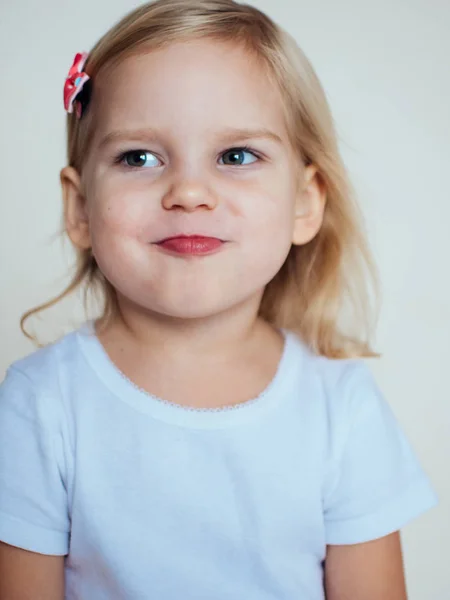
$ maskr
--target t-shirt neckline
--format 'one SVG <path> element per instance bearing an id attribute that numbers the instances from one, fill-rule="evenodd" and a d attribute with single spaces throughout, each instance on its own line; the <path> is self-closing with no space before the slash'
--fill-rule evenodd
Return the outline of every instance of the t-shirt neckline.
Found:
<path id="1" fill-rule="evenodd" d="M 135 409 L 154 418 L 182 427 L 201 428 L 224 428 L 256 419 L 277 405 L 283 398 L 294 373 L 296 335 L 285 328 L 278 328 L 284 339 L 284 347 L 274 377 L 259 395 L 242 403 L 218 408 L 199 408 L 180 405 L 153 395 L 134 384 L 111 360 L 96 334 L 93 321 L 88 321 L 76 333 L 76 337 L 84 356 L 96 375 L 116 398 L 130 405 Z"/>

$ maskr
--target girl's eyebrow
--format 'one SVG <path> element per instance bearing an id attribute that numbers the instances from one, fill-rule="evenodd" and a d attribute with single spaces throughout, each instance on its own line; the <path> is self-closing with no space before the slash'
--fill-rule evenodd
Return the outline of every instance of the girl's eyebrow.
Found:
<path id="1" fill-rule="evenodd" d="M 248 128 L 241 129 L 239 128 L 227 128 L 227 129 L 219 133 L 217 137 L 225 143 L 229 142 L 230 143 L 236 140 L 263 139 L 267 139 L 278 144 L 283 144 L 282 138 L 277 134 L 269 129 L 265 128 L 254 129 Z"/>
<path id="2" fill-rule="evenodd" d="M 232 128 L 230 127 L 214 135 L 217 139 L 226 144 L 237 140 L 244 141 L 252 139 L 266 139 L 279 144 L 283 144 L 282 138 L 274 132 L 265 128 L 254 129 L 246 128 Z M 110 132 L 103 137 L 99 143 L 99 150 L 113 143 L 117 143 L 127 141 L 139 141 L 146 142 L 159 140 L 164 136 L 154 128 L 145 128 L 134 130 L 120 130 Z"/>

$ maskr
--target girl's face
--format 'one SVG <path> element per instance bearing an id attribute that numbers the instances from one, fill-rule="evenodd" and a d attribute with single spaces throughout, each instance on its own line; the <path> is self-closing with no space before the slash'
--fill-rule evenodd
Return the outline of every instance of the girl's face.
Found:
<path id="1" fill-rule="evenodd" d="M 212 315 L 252 298 L 260 298 L 266 284 L 276 275 L 286 258 L 292 243 L 306 243 L 316 234 L 321 224 L 324 197 L 313 168 L 305 169 L 289 143 L 279 90 L 269 80 L 259 65 L 239 46 L 206 40 L 172 45 L 164 49 L 129 58 L 97 79 L 93 106 L 96 128 L 81 184 L 68 169 L 65 188 L 68 233 L 79 246 L 91 246 L 99 268 L 121 295 L 141 308 L 176 317 L 188 318 Z M 215 252 L 203 255 L 177 254 L 161 247 L 157 242 L 180 234 L 210 236 L 226 241 Z"/>

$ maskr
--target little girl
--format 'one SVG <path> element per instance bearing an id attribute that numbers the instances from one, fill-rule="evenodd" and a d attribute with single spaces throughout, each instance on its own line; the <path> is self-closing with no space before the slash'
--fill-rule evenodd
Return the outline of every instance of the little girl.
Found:
<path id="1" fill-rule="evenodd" d="M 372 356 L 363 324 L 369 262 L 324 93 L 311 66 L 290 36 L 257 9 L 228 0 L 160 0 L 137 9 L 112 28 L 88 55 L 78 54 L 65 82 L 64 97 L 68 118 L 68 166 L 61 171 L 65 229 L 77 252 L 78 269 L 70 286 L 57 300 L 83 284 L 101 290 L 106 304 L 100 318 L 12 365 L 0 389 L 0 599 L 68 600 L 322 600 L 402 600 L 406 598 L 399 529 L 436 503 L 435 495 L 413 452 L 361 358 Z"/>

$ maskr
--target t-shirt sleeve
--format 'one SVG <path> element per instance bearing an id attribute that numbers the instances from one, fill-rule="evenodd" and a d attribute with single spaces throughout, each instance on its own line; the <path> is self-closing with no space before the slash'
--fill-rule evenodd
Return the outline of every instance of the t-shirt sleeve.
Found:
<path id="1" fill-rule="evenodd" d="M 33 389 L 33 382 L 24 374 L 11 367 L 0 387 L 0 540 L 8 544 L 41 554 L 64 555 L 68 553 L 69 521 L 62 461 L 61 436 L 57 426 L 58 420 L 54 405 L 45 395 Z"/>
<path id="2" fill-rule="evenodd" d="M 365 364 L 357 362 L 352 364 L 343 384 L 343 391 L 335 417 L 336 431 L 332 444 L 335 452 L 330 464 L 324 496 L 324 515 L 326 543 L 332 545 L 361 543 L 379 538 L 399 530 L 408 522 L 436 504 L 437 498 L 410 444 Z"/>

